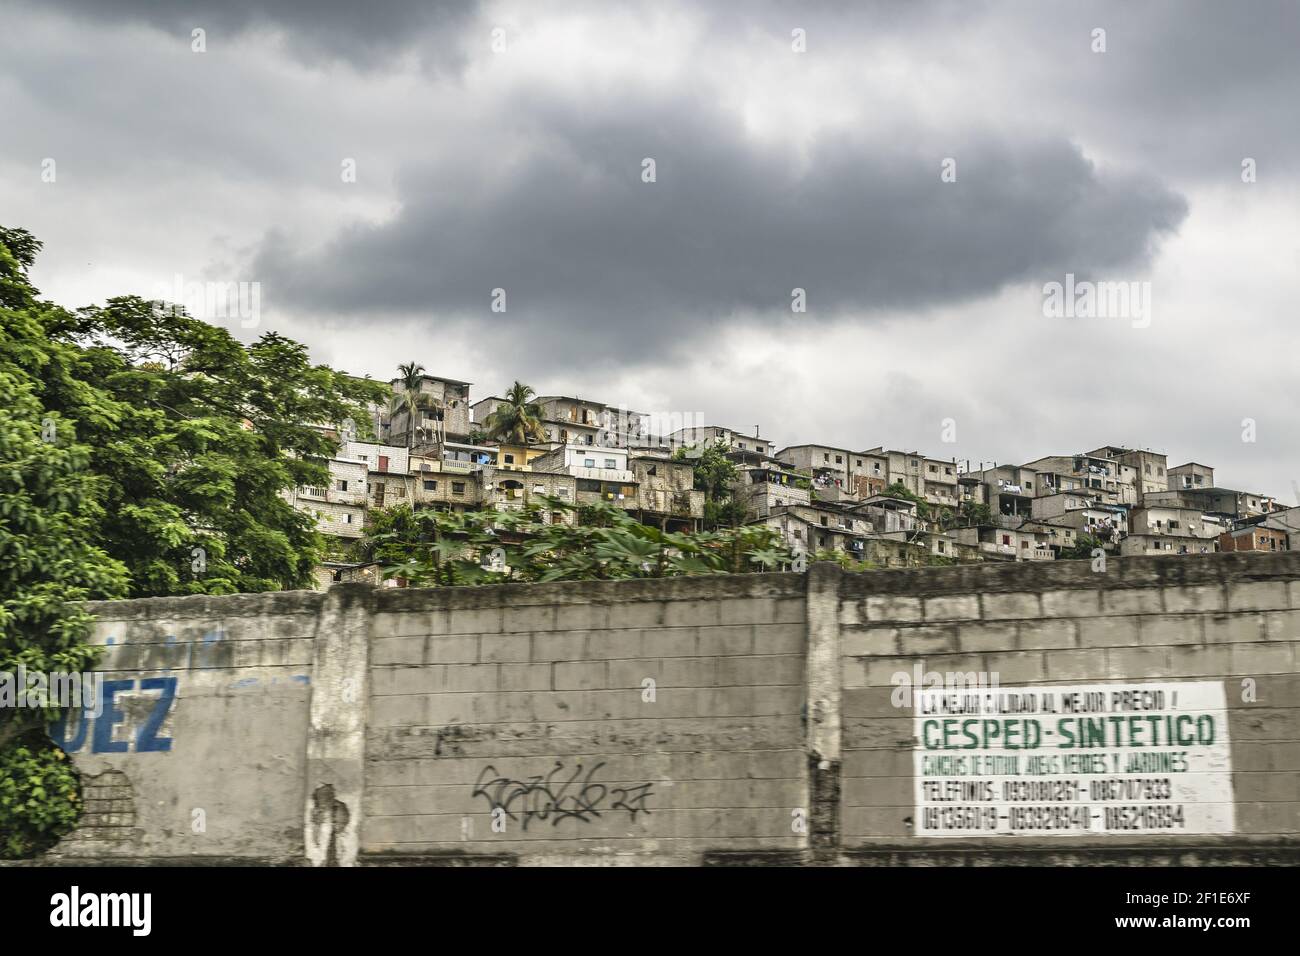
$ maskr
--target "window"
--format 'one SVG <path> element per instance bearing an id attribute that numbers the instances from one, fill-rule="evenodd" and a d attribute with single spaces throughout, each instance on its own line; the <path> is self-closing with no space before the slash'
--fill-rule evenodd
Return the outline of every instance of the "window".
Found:
<path id="1" fill-rule="evenodd" d="M 1144 465 L 1144 470 L 1145 474 L 1150 475 L 1152 474 L 1152 466 L 1148 463 Z"/>
<path id="2" fill-rule="evenodd" d="M 1023 540 L 1020 543 L 1021 550 L 1022 549 L 1027 549 L 1028 547 L 1028 542 Z"/>
<path id="3" fill-rule="evenodd" d="M 504 462 L 508 464 L 514 464 L 514 458 L 513 454 L 504 454 Z"/>
<path id="4" fill-rule="evenodd" d="M 936 465 L 930 464 L 928 468 L 929 473 L 933 474 L 937 474 L 938 469 Z"/>
<path id="5" fill-rule="evenodd" d="M 533 493 L 538 494 L 545 494 L 545 488 L 544 484 L 538 483 L 533 484 Z"/>
<path id="6" fill-rule="evenodd" d="M 842 464 L 843 462 L 842 456 L 836 454 L 835 459 L 835 463 L 838 464 Z"/>
<path id="7" fill-rule="evenodd" d="M 828 526 L 828 518 L 824 516 L 820 516 L 820 524 L 823 526 Z"/>
<path id="8" fill-rule="evenodd" d="M 569 488 L 566 486 L 562 486 L 557 489 L 558 497 L 565 498 L 569 497 Z"/>
<path id="9" fill-rule="evenodd" d="M 584 466 L 590 468 L 595 468 L 595 459 L 591 458 L 585 458 L 584 461 Z"/>
<path id="10" fill-rule="evenodd" d="M 823 453 L 823 458 L 825 462 L 829 462 L 829 453 Z"/>
<path id="11" fill-rule="evenodd" d="M 1002 544 L 1005 546 L 1009 546 L 1011 543 L 1011 539 L 1010 535 L 1002 535 Z"/>
<path id="12" fill-rule="evenodd" d="M 423 481 L 423 489 L 427 491 L 435 491 L 437 488 L 437 480 L 426 480 Z"/>
<path id="13" fill-rule="evenodd" d="M 465 488 L 465 483 L 453 481 L 452 484 L 452 493 L 456 495 L 463 495 Z"/>
<path id="14" fill-rule="evenodd" d="M 857 467 L 861 467 L 862 463 L 861 459 L 859 459 L 855 462 Z"/>
<path id="15" fill-rule="evenodd" d="M 341 491 L 348 491 L 348 484 L 347 480 L 343 479 L 338 479 L 335 483 L 335 489 Z"/>
<path id="16" fill-rule="evenodd" d="M 617 469 L 617 463 L 616 459 L 610 458 L 606 458 L 604 461 L 604 467 L 608 469 Z"/>

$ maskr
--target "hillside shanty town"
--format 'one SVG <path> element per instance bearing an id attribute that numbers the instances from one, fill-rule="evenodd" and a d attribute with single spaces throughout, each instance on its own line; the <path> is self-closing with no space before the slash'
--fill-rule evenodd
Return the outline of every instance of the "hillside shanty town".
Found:
<path id="1" fill-rule="evenodd" d="M 673 532 L 704 529 L 710 490 L 695 474 L 704 455 L 725 459 L 727 523 L 767 525 L 794 554 L 861 567 L 897 568 L 985 561 L 1047 561 L 1100 555 L 1203 554 L 1224 551 L 1286 551 L 1300 540 L 1300 510 L 1259 492 L 1223 486 L 1210 465 L 1189 461 L 1171 466 L 1165 453 L 1108 445 L 1080 452 L 1060 448 L 1022 463 L 962 462 L 918 449 L 846 448 L 807 442 L 785 445 L 722 425 L 644 414 L 583 397 L 539 395 L 518 382 L 503 396 L 471 399 L 471 383 L 430 375 L 414 364 L 392 381 L 393 401 L 372 407 L 372 440 L 360 440 L 355 423 L 320 427 L 338 442 L 327 487 L 299 487 L 292 496 L 294 506 L 317 516 L 319 530 L 340 545 L 363 536 L 374 510 L 398 505 L 458 512 L 541 508 L 546 522 L 579 522 L 583 506 L 601 502 L 627 511 L 635 520 Z M 379 578 L 375 565 L 338 559 L 317 568 L 318 585 Z M 574 506 L 545 512 L 548 500 Z"/>

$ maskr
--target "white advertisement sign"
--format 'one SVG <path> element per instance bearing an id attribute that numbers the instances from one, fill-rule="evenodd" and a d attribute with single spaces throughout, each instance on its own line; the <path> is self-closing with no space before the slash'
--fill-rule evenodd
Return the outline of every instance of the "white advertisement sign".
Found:
<path id="1" fill-rule="evenodd" d="M 1225 691 L 1221 681 L 1164 683 L 1124 683 L 959 690 L 924 690 L 915 692 L 915 835 L 924 837 L 1051 836 L 1230 834 L 1235 828 Z"/>

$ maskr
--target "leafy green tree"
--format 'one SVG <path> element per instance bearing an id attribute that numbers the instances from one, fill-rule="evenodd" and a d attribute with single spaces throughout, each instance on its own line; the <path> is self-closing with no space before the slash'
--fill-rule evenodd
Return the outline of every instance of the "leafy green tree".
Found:
<path id="1" fill-rule="evenodd" d="M 923 520 L 930 520 L 932 508 L 925 498 L 914 493 L 900 482 L 895 482 L 884 489 L 883 495 L 908 501 L 916 504 L 917 516 Z"/>
<path id="2" fill-rule="evenodd" d="M 1106 548 L 1101 540 L 1094 536 L 1085 532 L 1081 532 L 1076 537 L 1076 543 L 1074 547 L 1060 549 L 1059 559 L 1092 559 L 1094 549 L 1102 549 Z"/>
<path id="3" fill-rule="evenodd" d="M 516 380 L 507 391 L 503 401 L 487 417 L 484 423 L 489 438 L 498 441 L 524 445 L 547 440 L 540 406 L 531 400 L 535 397 L 534 389 Z"/>
<path id="4" fill-rule="evenodd" d="M 43 372 L 45 405 L 77 421 L 78 436 L 91 447 L 90 468 L 103 483 L 105 512 L 95 540 L 129 568 L 132 596 L 259 591 L 307 587 L 324 547 L 313 517 L 293 508 L 286 495 L 297 486 L 328 484 L 327 458 L 338 450 L 338 438 L 320 424 L 368 420 L 366 405 L 387 393 L 383 385 L 310 363 L 304 346 L 270 331 L 246 347 L 226 331 L 136 297 L 120 297 L 46 328 L 52 338 L 77 344 L 66 365 L 50 364 Z"/>
<path id="5" fill-rule="evenodd" d="M 675 459 L 692 461 L 695 488 L 704 492 L 704 528 L 709 529 L 737 527 L 743 524 L 747 517 L 747 510 L 743 502 L 736 500 L 733 493 L 733 484 L 738 480 L 739 472 L 735 464 L 728 456 L 729 449 L 725 441 L 720 439 L 694 453 L 679 448 L 675 454 Z"/>
<path id="6" fill-rule="evenodd" d="M 876 563 L 864 560 L 858 560 L 842 549 L 822 548 L 815 551 L 809 559 L 809 563 L 816 562 L 828 562 L 836 564 L 845 570 L 854 571 L 862 571 L 875 569 L 879 567 Z"/>
<path id="7" fill-rule="evenodd" d="M 399 365 L 399 383 L 389 400 L 390 415 L 407 414 L 406 445 L 408 453 L 413 449 L 418 417 L 425 416 L 440 420 L 442 413 L 441 404 L 431 395 L 421 390 L 420 385 L 425 371 L 424 366 L 412 362 Z M 441 441 L 441 436 L 435 432 L 435 441 Z"/>
<path id="8" fill-rule="evenodd" d="M 76 602 L 89 599 L 306 587 L 324 546 L 311 517 L 293 509 L 286 496 L 295 486 L 327 483 L 326 458 L 337 450 L 337 440 L 319 424 L 368 419 L 366 406 L 387 394 L 383 385 L 310 364 L 303 346 L 270 332 L 246 348 L 225 331 L 134 296 L 72 313 L 39 299 L 27 276 L 41 243 L 24 230 L 0 228 L 0 439 L 0 670 L 79 671 L 92 666 L 96 654 L 87 642 L 92 621 Z M 44 725 L 57 711 L 0 708 L 0 854 L 23 856 L 50 844 L 76 819 L 76 775 L 44 736 Z"/>
<path id="9" fill-rule="evenodd" d="M 984 526 L 992 524 L 992 514 L 989 505 L 966 500 L 962 505 L 960 510 L 961 516 L 966 522 L 968 526 Z"/>
<path id="10" fill-rule="evenodd" d="M 429 509 L 414 512 L 406 505 L 379 512 L 360 547 L 367 557 L 384 565 L 384 577 L 403 579 L 415 586 L 471 585 L 502 582 L 640 578 L 716 573 L 743 573 L 777 569 L 795 559 L 780 543 L 778 533 L 764 526 L 752 525 L 713 532 L 673 533 L 637 522 L 625 510 L 603 503 L 585 506 L 589 523 L 553 523 L 544 519 L 550 514 L 575 512 L 576 506 L 564 500 L 540 495 L 521 511 L 456 513 Z"/>
<path id="11" fill-rule="evenodd" d="M 41 371 L 70 361 L 71 346 L 50 341 L 44 332 L 55 310 L 39 301 L 26 276 L 40 244 L 23 230 L 0 229 L 0 409 L 0 567 L 0 671 L 14 673 L 20 665 L 33 673 L 80 672 L 93 666 L 97 654 L 87 641 L 93 620 L 75 601 L 122 597 L 127 591 L 127 570 L 96 543 L 98 527 L 105 517 L 104 484 L 89 469 L 91 449 L 78 439 L 73 421 L 41 405 Z M 63 754 L 45 735 L 45 726 L 59 712 L 40 699 L 26 703 L 48 706 L 0 707 L 0 858 L 26 857 L 46 848 L 73 827 L 81 809 L 77 777 Z"/>

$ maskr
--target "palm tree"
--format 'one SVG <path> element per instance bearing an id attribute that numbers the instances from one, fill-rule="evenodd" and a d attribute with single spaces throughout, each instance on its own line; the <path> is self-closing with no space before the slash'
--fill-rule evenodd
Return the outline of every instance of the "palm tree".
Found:
<path id="1" fill-rule="evenodd" d="M 515 444 L 525 445 L 546 440 L 545 429 L 541 419 L 541 408 L 530 400 L 535 397 L 534 389 L 516 380 L 506 393 L 504 401 L 490 413 L 484 423 L 490 437 L 498 441 L 508 441 Z"/>
<path id="2" fill-rule="evenodd" d="M 436 423 L 441 419 L 441 406 L 431 395 L 419 390 L 425 367 L 413 362 L 398 365 L 400 381 L 390 403 L 390 417 L 405 412 L 408 417 L 408 426 L 406 430 L 408 455 L 413 448 L 417 416 L 423 417 L 426 412 L 431 414 L 435 421 L 435 440 L 441 442 Z"/>

